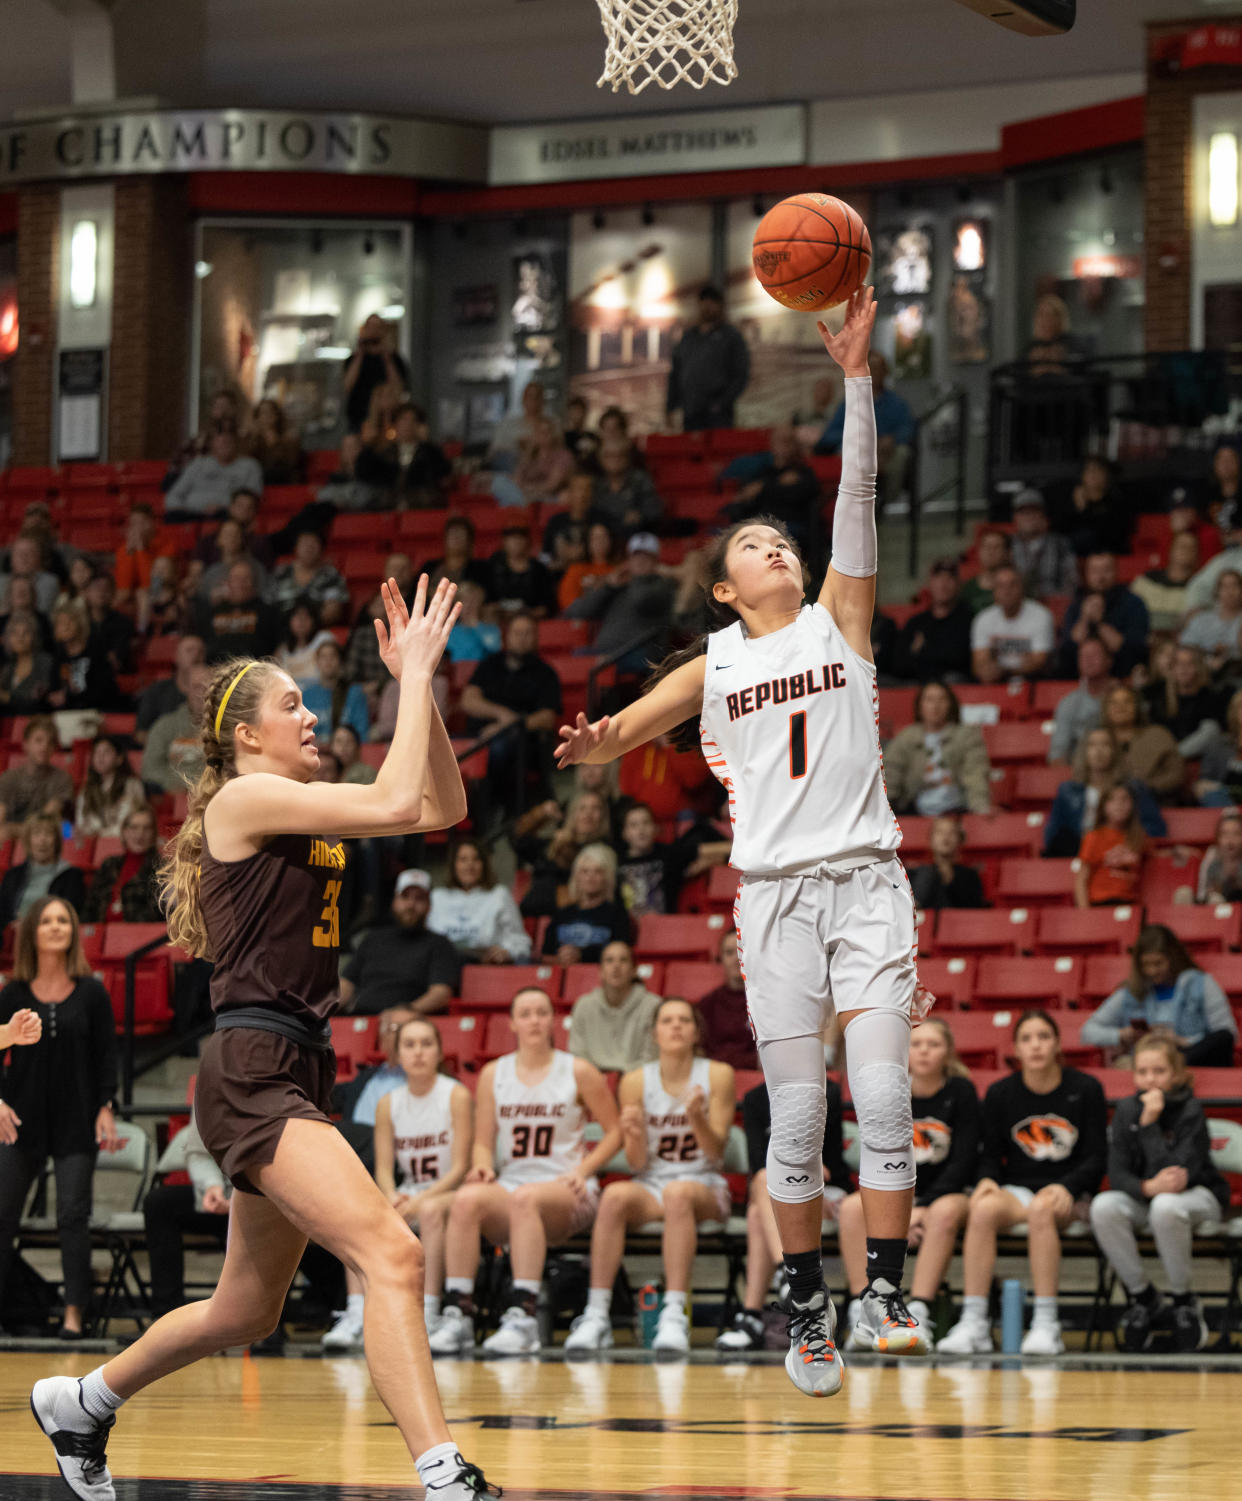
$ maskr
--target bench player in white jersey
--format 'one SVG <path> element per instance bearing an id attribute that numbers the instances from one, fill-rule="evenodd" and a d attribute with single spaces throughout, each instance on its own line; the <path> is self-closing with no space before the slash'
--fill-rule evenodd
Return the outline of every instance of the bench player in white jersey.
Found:
<path id="1" fill-rule="evenodd" d="M 592 1233 L 590 1288 L 586 1310 L 575 1322 L 565 1344 L 566 1352 L 608 1349 L 612 1344 L 611 1299 L 628 1228 L 662 1220 L 665 1293 L 652 1348 L 675 1353 L 689 1350 L 688 1294 L 700 1222 L 727 1220 L 730 1208 L 729 1186 L 720 1169 L 736 1103 L 734 1070 L 727 1064 L 698 1056 L 703 1024 L 696 1006 L 671 996 L 660 1003 L 652 1020 L 658 1058 L 624 1075 L 618 1089 L 623 1146 L 634 1177 L 613 1182 L 604 1190 Z"/>
<path id="2" fill-rule="evenodd" d="M 407 1016 L 393 1035 L 390 1057 L 405 1073 L 405 1082 L 377 1101 L 374 1135 L 374 1175 L 377 1185 L 418 1236 L 424 1252 L 424 1318 L 430 1333 L 438 1322 L 444 1271 L 444 1232 L 453 1193 L 469 1170 L 473 1131 L 474 1103 L 466 1087 L 440 1071 L 444 1051 L 437 1026 L 427 1017 Z M 347 1305 L 320 1342 L 325 1353 L 362 1348 L 365 1301 L 362 1281 L 346 1267 Z"/>
<path id="3" fill-rule="evenodd" d="M 429 1339 L 434 1354 L 464 1354 L 474 1349 L 473 1294 L 483 1234 L 495 1245 L 509 1244 L 514 1289 L 498 1329 L 482 1345 L 489 1355 L 537 1354 L 541 1346 L 536 1311 L 548 1245 L 560 1244 L 591 1225 L 598 1205 L 599 1185 L 595 1175 L 621 1146 L 616 1104 L 601 1073 L 590 1063 L 553 1047 L 554 1012 L 550 998 L 540 988 L 519 989 L 510 1009 L 517 1050 L 491 1062 L 481 1071 L 477 1092 L 473 1164 L 450 1210 L 445 1249 L 445 1298 L 440 1324 Z M 585 1140 L 584 1127 L 592 1117 L 602 1127 L 603 1137 L 595 1146 Z"/>
<path id="4" fill-rule="evenodd" d="M 840 333 L 819 325 L 826 349 L 844 371 L 846 411 L 830 565 L 817 603 L 805 605 L 802 562 L 783 527 L 762 517 L 738 523 L 713 542 L 706 559 L 709 606 L 726 625 L 664 663 L 645 695 L 614 717 L 562 727 L 558 763 L 609 761 L 698 715 L 703 754 L 727 791 L 735 833 L 731 861 L 742 872 L 735 913 L 750 1015 L 771 1100 L 772 1126 L 767 1171 L 791 1289 L 789 1376 L 808 1395 L 829 1396 L 842 1386 L 841 1360 L 833 1342 L 836 1317 L 822 1280 L 821 1231 L 824 1096 L 821 1030 L 832 1007 L 845 1037 L 850 1087 L 861 1136 L 860 1182 L 867 1224 L 869 1280 L 862 1311 L 886 1351 L 924 1353 L 924 1342 L 900 1291 L 915 1175 L 907 1059 L 912 1008 L 922 1005 L 914 962 L 914 905 L 897 851 L 901 836 L 884 789 L 878 725 L 876 675 L 870 647 L 878 548 L 874 514 L 876 447 L 873 402 L 867 359 L 876 304 L 868 287 L 851 298 Z"/>

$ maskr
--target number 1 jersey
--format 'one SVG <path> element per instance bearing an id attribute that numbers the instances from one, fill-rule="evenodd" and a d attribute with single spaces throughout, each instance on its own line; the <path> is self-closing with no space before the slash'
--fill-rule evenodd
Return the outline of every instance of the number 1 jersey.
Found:
<path id="1" fill-rule="evenodd" d="M 772 634 L 750 639 L 740 621 L 708 636 L 700 735 L 705 760 L 727 791 L 734 838 L 730 864 L 747 874 L 803 869 L 819 862 L 880 855 L 897 849 L 902 838 L 885 791 L 880 743 L 875 667 L 852 651 L 826 609 L 818 603 L 804 606 L 794 622 Z"/>

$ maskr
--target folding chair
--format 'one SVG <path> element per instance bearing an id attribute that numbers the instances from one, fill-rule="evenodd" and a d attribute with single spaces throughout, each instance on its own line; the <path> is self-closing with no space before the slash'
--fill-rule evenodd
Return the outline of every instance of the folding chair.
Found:
<path id="1" fill-rule="evenodd" d="M 147 1288 L 136 1262 L 135 1253 L 145 1246 L 145 1227 L 141 1206 L 152 1181 L 153 1157 L 150 1138 L 140 1125 L 122 1121 L 117 1123 L 118 1147 L 114 1152 L 100 1151 L 96 1163 L 95 1174 L 128 1173 L 135 1179 L 131 1208 L 92 1218 L 91 1237 L 93 1245 L 102 1246 L 110 1255 L 111 1263 L 103 1292 L 98 1296 L 91 1330 L 96 1337 L 105 1337 L 111 1320 L 122 1313 L 135 1319 L 141 1329 L 150 1306 Z"/>

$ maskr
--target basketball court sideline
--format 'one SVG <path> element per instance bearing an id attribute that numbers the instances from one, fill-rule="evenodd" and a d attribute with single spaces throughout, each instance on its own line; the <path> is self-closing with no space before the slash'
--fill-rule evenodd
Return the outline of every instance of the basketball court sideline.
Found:
<path id="1" fill-rule="evenodd" d="M 1078 1501 L 1084 1497 L 1164 1501 L 1173 1496 L 1228 1496 L 1242 1461 L 1242 1436 L 1234 1418 L 1242 1392 L 1242 1361 L 1201 1368 L 1191 1359 L 1152 1363 L 1074 1360 L 1045 1365 L 996 1362 L 883 1364 L 853 1357 L 842 1396 L 824 1403 L 796 1397 L 779 1363 L 729 1362 L 707 1356 L 687 1362 L 522 1360 L 438 1362 L 437 1371 L 453 1431 L 511 1501 L 625 1501 L 644 1495 L 679 1501 L 705 1496 L 840 1501 Z M 175 1374 L 121 1409 L 108 1451 L 120 1501 L 247 1501 L 259 1484 L 269 1501 L 370 1501 L 414 1495 L 412 1466 L 360 1360 L 223 1358 Z M 15 1354 L 0 1365 L 0 1501 L 51 1501 L 65 1493 L 27 1406 L 30 1386 L 44 1374 L 82 1374 L 92 1358 Z"/>

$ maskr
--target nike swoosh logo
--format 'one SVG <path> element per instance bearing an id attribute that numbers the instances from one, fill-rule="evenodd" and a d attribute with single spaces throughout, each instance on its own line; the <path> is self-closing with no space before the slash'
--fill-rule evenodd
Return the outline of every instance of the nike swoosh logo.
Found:
<path id="1" fill-rule="evenodd" d="M 714 667 L 716 671 L 724 670 L 728 670 L 735 664 L 718 664 Z"/>

